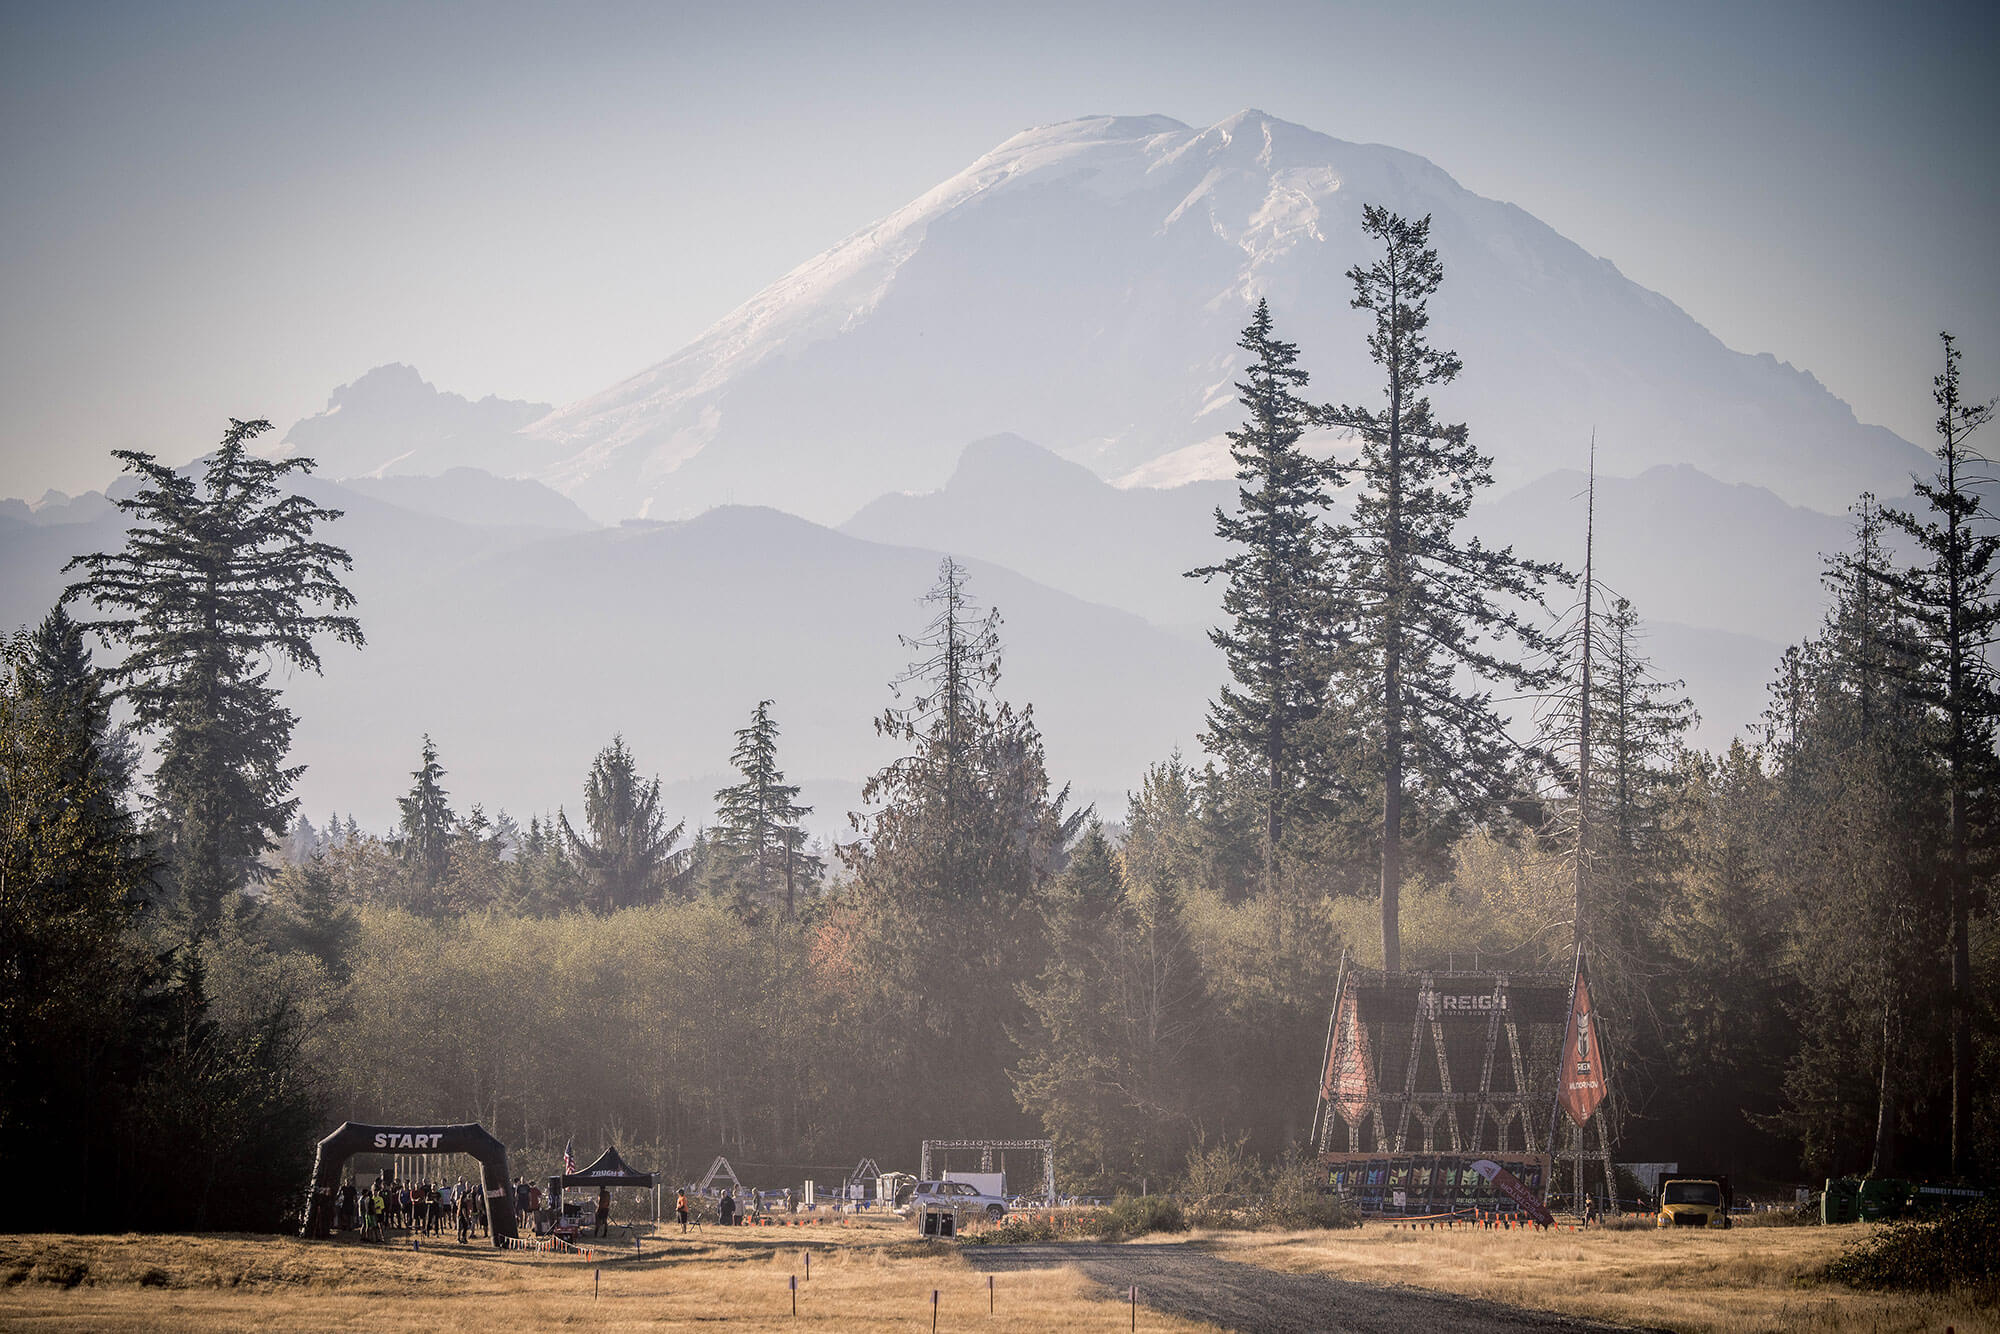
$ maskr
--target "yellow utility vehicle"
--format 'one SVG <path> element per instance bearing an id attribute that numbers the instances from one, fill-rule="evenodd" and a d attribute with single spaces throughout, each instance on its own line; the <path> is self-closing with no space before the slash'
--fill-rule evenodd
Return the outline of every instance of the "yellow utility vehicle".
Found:
<path id="1" fill-rule="evenodd" d="M 1661 1181 L 1656 1228 L 1707 1227 L 1730 1228 L 1729 1209 L 1733 1201 L 1728 1177 L 1680 1174 Z"/>

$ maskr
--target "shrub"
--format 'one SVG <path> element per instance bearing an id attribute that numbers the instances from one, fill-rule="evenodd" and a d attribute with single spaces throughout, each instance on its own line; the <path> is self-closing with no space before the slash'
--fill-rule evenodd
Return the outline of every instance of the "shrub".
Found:
<path id="1" fill-rule="evenodd" d="M 1294 1145 L 1273 1170 L 1268 1194 L 1260 1211 L 1260 1221 L 1263 1225 L 1290 1228 L 1339 1228 L 1359 1226 L 1359 1211 L 1347 1200 L 1325 1190 L 1325 1173 Z"/>
<path id="2" fill-rule="evenodd" d="M 1209 1144 L 1200 1144 L 1190 1150 L 1186 1161 L 1185 1192 L 1197 1208 L 1213 1208 L 1251 1188 L 1259 1174 L 1256 1160 L 1245 1152 L 1245 1137 Z"/>
<path id="3" fill-rule="evenodd" d="M 1275 1197 L 1266 1205 L 1265 1218 L 1270 1225 L 1287 1228 L 1319 1228 L 1330 1229 L 1358 1227 L 1361 1221 L 1357 1209 L 1346 1199 L 1333 1193 L 1314 1193 L 1280 1200 Z"/>
<path id="4" fill-rule="evenodd" d="M 1060 1229 L 1055 1221 L 1049 1217 L 1030 1213 L 1015 1213 L 1007 1216 L 1000 1222 L 990 1227 L 967 1232 L 961 1236 L 962 1243 L 970 1245 L 1009 1245 L 1052 1241 L 1076 1234 L 1074 1229 Z M 1096 1235 L 1094 1230 L 1086 1235 Z"/>
<path id="5" fill-rule="evenodd" d="M 44 1259 L 36 1267 L 36 1277 L 39 1281 L 56 1285 L 66 1289 L 73 1289 L 81 1284 L 88 1276 L 89 1270 L 87 1264 L 65 1259 Z"/>
<path id="6" fill-rule="evenodd" d="M 1123 1197 L 1114 1202 L 1108 1213 L 1108 1226 L 1102 1235 L 1138 1236 L 1156 1232 L 1178 1233 L 1188 1230 L 1189 1224 L 1180 1203 L 1171 1197 L 1149 1196 Z"/>
<path id="7" fill-rule="evenodd" d="M 1898 1222 L 1853 1245 L 1826 1267 L 1822 1276 L 1857 1287 L 1902 1290 L 1943 1290 L 1958 1282 L 1979 1283 L 2000 1280 L 2000 1201 L 1989 1200 L 1951 1212 L 1934 1221 Z"/>

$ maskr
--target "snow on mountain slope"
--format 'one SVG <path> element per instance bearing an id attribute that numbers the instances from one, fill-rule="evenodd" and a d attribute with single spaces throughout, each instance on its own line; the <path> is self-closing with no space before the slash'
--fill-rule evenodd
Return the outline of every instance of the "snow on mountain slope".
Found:
<path id="1" fill-rule="evenodd" d="M 1580 462 L 1593 425 L 1608 439 L 1603 469 L 1629 475 L 1661 463 L 1691 463 L 1721 480 L 1762 485 L 1789 500 L 1837 511 L 1862 489 L 1899 490 L 1923 456 L 1888 431 L 1863 425 L 1809 374 L 1772 359 L 1732 352 L 1666 298 L 1641 288 L 1518 208 L 1469 193 L 1429 161 L 1385 146 L 1351 144 L 1250 110 L 1199 131 L 1164 117 L 1094 117 L 1018 134 L 927 194 L 785 276 L 663 363 L 534 423 L 525 433 L 564 460 L 541 475 L 598 517 L 690 515 L 716 503 L 756 501 L 832 522 L 886 491 L 934 489 L 948 478 L 960 441 L 1012 430 L 1104 475 L 1166 482 L 1221 475 L 1220 434 L 1236 423 L 1237 336 L 1256 297 L 1267 295 L 1325 400 L 1374 402 L 1376 380 L 1345 271 L 1371 254 L 1360 225 L 1364 203 L 1431 217 L 1448 278 L 1432 305 L 1435 341 L 1462 353 L 1466 373 L 1434 397 L 1447 419 L 1468 421 L 1507 485 Z"/>

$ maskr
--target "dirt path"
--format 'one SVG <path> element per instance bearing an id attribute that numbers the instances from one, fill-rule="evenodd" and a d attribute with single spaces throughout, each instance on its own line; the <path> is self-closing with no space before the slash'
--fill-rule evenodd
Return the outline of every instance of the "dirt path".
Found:
<path id="1" fill-rule="evenodd" d="M 1322 1275 L 1284 1273 L 1222 1259 L 1187 1243 L 1127 1245 L 1097 1243 L 967 1247 L 963 1252 L 976 1269 L 1004 1271 L 1077 1265 L 1089 1278 L 1121 1292 L 1137 1285 L 1141 1303 L 1174 1316 L 1211 1323 L 1248 1334 L 1516 1334 L 1528 1330 L 1576 1334 L 1632 1329 L 1440 1293 L 1349 1282 Z"/>

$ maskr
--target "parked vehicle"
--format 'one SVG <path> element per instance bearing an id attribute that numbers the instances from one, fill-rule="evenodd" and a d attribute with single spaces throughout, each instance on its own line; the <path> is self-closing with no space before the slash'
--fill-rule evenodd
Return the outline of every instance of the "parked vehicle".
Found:
<path id="1" fill-rule="evenodd" d="M 1732 1226 L 1729 1214 L 1733 1194 L 1727 1177 L 1680 1174 L 1663 1180 L 1660 1187 L 1660 1205 L 1656 1221 L 1656 1227 L 1711 1227 L 1728 1228 Z"/>
<path id="2" fill-rule="evenodd" d="M 949 1210 L 961 1218 L 983 1214 L 987 1219 L 997 1221 L 1008 1212 L 1007 1202 L 1000 1197 L 980 1192 L 972 1183 L 948 1181 L 919 1181 L 909 1195 L 906 1203 L 899 1203 L 897 1213 L 920 1218 L 924 1211 Z"/>

